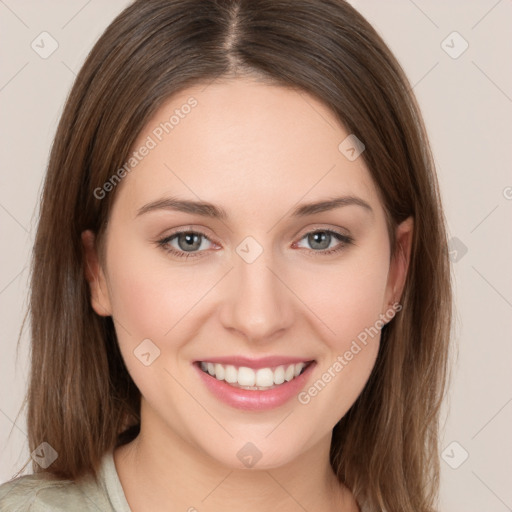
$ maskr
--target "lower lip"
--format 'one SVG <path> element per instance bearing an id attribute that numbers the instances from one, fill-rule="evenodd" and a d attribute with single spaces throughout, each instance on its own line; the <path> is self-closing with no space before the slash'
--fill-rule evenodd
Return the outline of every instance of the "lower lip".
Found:
<path id="1" fill-rule="evenodd" d="M 312 361 L 301 375 L 272 389 L 266 390 L 245 390 L 240 388 L 236 388 L 228 384 L 224 381 L 219 380 L 205 372 L 200 367 L 198 362 L 193 365 L 199 373 L 201 378 L 207 387 L 218 399 L 231 406 L 239 409 L 255 411 L 269 410 L 281 406 L 297 395 L 304 387 L 316 363 Z"/>

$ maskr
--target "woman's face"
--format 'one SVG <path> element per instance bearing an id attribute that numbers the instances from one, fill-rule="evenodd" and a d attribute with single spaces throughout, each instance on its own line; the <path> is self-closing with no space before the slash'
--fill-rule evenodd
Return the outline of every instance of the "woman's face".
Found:
<path id="1" fill-rule="evenodd" d="M 327 108 L 308 94 L 244 79 L 193 87 L 173 97 L 152 118 L 136 142 L 136 165 L 119 182 L 106 236 L 106 262 L 99 269 L 88 232 L 83 237 L 89 259 L 93 309 L 100 315 L 113 315 L 120 348 L 127 367 L 143 398 L 143 430 L 158 437 L 177 436 L 196 450 L 230 467 L 249 467 L 248 460 L 256 460 L 259 468 L 278 467 L 330 437 L 332 428 L 349 409 L 365 386 L 377 357 L 381 326 L 392 318 L 396 310 L 389 305 L 399 299 L 406 271 L 412 223 L 404 222 L 396 232 L 406 257 L 391 260 L 384 210 L 371 177 L 351 138 Z M 241 389 L 239 385 L 273 387 L 265 390 Z M 290 368 L 291 364 L 310 363 L 298 378 L 301 366 Z M 306 206 L 330 201 L 344 197 L 334 205 Z"/>

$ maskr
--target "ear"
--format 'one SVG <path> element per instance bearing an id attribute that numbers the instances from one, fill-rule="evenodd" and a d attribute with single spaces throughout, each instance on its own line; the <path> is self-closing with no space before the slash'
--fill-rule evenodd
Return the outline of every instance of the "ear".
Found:
<path id="1" fill-rule="evenodd" d="M 99 261 L 96 245 L 96 241 L 95 234 L 90 230 L 83 231 L 81 236 L 85 259 L 85 270 L 86 278 L 89 284 L 91 295 L 91 305 L 95 312 L 101 316 L 110 316 L 112 313 L 111 304 L 105 275 Z"/>
<path id="2" fill-rule="evenodd" d="M 396 227 L 396 251 L 391 260 L 383 307 L 385 312 L 389 308 L 389 305 L 400 301 L 405 283 L 409 266 L 412 243 L 414 226 L 413 217 L 409 217 Z"/>

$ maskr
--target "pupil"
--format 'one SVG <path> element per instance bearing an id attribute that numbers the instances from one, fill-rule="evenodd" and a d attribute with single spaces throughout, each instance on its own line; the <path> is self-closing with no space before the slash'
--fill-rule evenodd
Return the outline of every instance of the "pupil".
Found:
<path id="1" fill-rule="evenodd" d="M 182 234 L 178 239 L 178 241 L 180 248 L 184 250 L 195 249 L 199 248 L 200 244 L 199 240 L 200 236 L 196 234 L 192 233 L 185 233 L 187 234 Z M 183 246 L 181 242 L 185 238 L 186 242 L 185 246 Z"/>
<path id="2" fill-rule="evenodd" d="M 320 244 L 320 247 L 316 247 L 316 248 L 323 249 L 327 248 L 329 246 L 329 242 L 330 236 L 328 233 L 324 232 L 318 232 L 311 235 L 310 236 L 310 242 L 313 248 L 315 248 L 315 244 Z M 327 244 L 325 244 L 326 239 L 327 240 Z"/>

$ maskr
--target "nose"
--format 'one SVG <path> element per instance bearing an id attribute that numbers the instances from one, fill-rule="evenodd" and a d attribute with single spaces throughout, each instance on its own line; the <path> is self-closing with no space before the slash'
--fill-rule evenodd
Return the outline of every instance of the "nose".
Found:
<path id="1" fill-rule="evenodd" d="M 292 325 L 294 316 L 293 303 L 294 296 L 287 286 L 285 277 L 270 255 L 270 251 L 264 251 L 254 262 L 248 263 L 235 254 L 234 259 L 234 267 L 224 284 L 223 297 L 220 314 L 220 318 L 224 328 L 252 342 L 264 343 L 266 341 L 274 341 L 277 336 L 281 335 Z"/>

